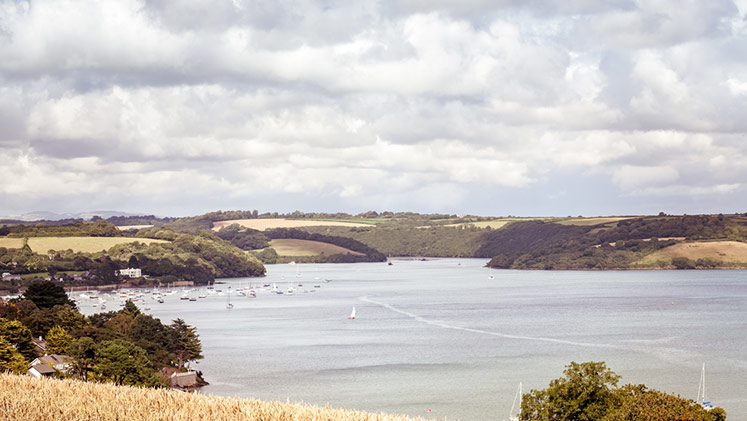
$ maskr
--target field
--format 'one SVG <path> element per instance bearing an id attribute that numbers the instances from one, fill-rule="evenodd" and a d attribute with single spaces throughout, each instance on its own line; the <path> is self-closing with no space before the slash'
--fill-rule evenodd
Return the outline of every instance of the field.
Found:
<path id="1" fill-rule="evenodd" d="M 123 231 L 125 230 L 134 229 L 139 230 L 141 229 L 153 227 L 155 225 L 125 225 L 121 226 L 117 226 L 118 229 Z"/>
<path id="2" fill-rule="evenodd" d="M 167 242 L 163 240 L 123 237 L 31 237 L 28 241 L 29 246 L 35 253 L 44 253 L 50 250 L 64 250 L 71 249 L 75 252 L 84 252 L 91 253 L 106 250 L 117 244 L 128 243 L 138 241 L 142 243 Z M 0 238 L 0 247 L 15 248 L 20 248 L 23 244 L 23 240 L 19 238 Z"/>
<path id="3" fill-rule="evenodd" d="M 365 254 L 357 252 L 338 246 L 332 244 L 307 240 L 295 239 L 276 239 L 270 241 L 270 247 L 276 250 L 279 256 L 317 256 L 323 254 L 328 256 L 334 254 L 352 254 L 362 256 Z"/>
<path id="4" fill-rule="evenodd" d="M 621 221 L 621 220 L 630 219 L 633 217 L 592 217 L 588 218 L 574 218 L 556 221 L 553 221 L 559 224 L 566 225 L 586 226 L 602 224 Z"/>
<path id="5" fill-rule="evenodd" d="M 370 223 L 361 223 L 323 220 L 296 220 L 276 218 L 270 219 L 247 219 L 223 221 L 213 222 L 213 230 L 217 231 L 226 226 L 233 224 L 238 224 L 245 227 L 261 231 L 274 228 L 294 228 L 314 226 L 336 226 L 355 227 L 370 226 Z"/>
<path id="6" fill-rule="evenodd" d="M 730 262 L 747 264 L 747 243 L 732 241 L 713 241 L 711 242 L 691 242 L 679 243 L 659 250 L 643 258 L 639 263 L 643 265 L 648 265 L 660 261 L 670 262 L 673 257 L 687 257 L 688 259 L 695 260 L 703 258 L 711 258 L 726 263 Z"/>
<path id="7" fill-rule="evenodd" d="M 152 389 L 83 382 L 74 380 L 37 379 L 27 376 L 0 374 L 0 419 L 11 420 L 39 421 L 66 420 L 74 421 L 155 420 L 174 420 L 178 421 L 195 420 L 253 420 L 272 421 L 319 420 L 404 421 L 414 419 L 401 416 L 382 414 L 371 414 L 359 411 L 318 407 L 301 403 L 286 403 L 262 401 L 253 399 L 229 398 L 161 389 Z"/>

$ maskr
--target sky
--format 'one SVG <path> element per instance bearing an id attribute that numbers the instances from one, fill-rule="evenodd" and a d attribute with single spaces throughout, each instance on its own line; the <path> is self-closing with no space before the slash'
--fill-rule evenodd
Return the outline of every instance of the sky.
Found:
<path id="1" fill-rule="evenodd" d="M 139 1 L 129 0 L 0 0 L 0 216 L 20 215 L 30 211 L 75 212 L 106 210 L 180 217 L 222 209 L 321 212 L 405 211 L 506 216 L 631 215 L 747 212 L 747 1 L 626 0 L 403 0 L 399 1 L 231 0 Z"/>

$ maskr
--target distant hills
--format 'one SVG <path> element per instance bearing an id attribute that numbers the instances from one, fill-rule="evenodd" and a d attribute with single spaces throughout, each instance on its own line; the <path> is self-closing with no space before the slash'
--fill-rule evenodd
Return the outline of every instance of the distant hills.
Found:
<path id="1" fill-rule="evenodd" d="M 120 211 L 112 211 L 102 210 L 100 211 L 95 211 L 72 213 L 58 213 L 47 211 L 34 211 L 18 215 L 0 216 L 0 220 L 19 221 L 29 222 L 46 220 L 47 221 L 56 221 L 70 219 L 74 219 L 91 220 L 95 215 L 105 219 L 114 216 L 135 216 L 140 214 L 131 213 Z"/>

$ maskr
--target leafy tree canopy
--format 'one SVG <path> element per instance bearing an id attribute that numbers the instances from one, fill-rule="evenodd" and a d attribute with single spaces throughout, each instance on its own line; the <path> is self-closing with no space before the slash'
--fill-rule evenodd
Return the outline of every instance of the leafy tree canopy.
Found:
<path id="1" fill-rule="evenodd" d="M 60 286 L 50 281 L 44 281 L 42 282 L 36 282 L 29 285 L 27 290 L 24 295 L 24 298 L 34 302 L 35 305 L 40 308 L 50 308 L 56 305 L 68 305 L 75 308 L 75 303 L 69 299 L 63 287 Z"/>

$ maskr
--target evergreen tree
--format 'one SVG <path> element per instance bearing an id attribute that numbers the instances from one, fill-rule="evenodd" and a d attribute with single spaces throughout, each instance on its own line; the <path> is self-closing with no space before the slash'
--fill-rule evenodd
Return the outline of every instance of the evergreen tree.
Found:
<path id="1" fill-rule="evenodd" d="M 187 362 L 205 358 L 201 353 L 201 344 L 199 340 L 199 335 L 196 334 L 196 328 L 188 326 L 182 319 L 178 318 L 170 325 L 174 346 L 174 350 L 177 360 L 177 366 L 180 370 Z"/>
<path id="2" fill-rule="evenodd" d="M 24 358 L 11 343 L 4 338 L 0 336 L 0 373 L 8 372 L 16 374 L 24 374 L 27 370 L 27 364 Z"/>
<path id="3" fill-rule="evenodd" d="M 63 287 L 60 286 L 50 281 L 45 281 L 41 282 L 36 282 L 29 285 L 23 297 L 33 302 L 38 308 L 50 308 L 56 305 L 68 305 L 75 308 L 75 303 L 69 299 Z"/>
<path id="4" fill-rule="evenodd" d="M 52 354 L 63 354 L 72 341 L 73 339 L 64 329 L 58 325 L 57 325 L 50 329 L 46 337 L 46 341 L 48 352 Z"/>
<path id="5" fill-rule="evenodd" d="M 19 321 L 0 318 L 0 337 L 2 337 L 9 343 L 14 346 L 23 357 L 28 361 L 33 360 L 36 356 L 35 346 L 33 345 L 31 331 Z"/>

